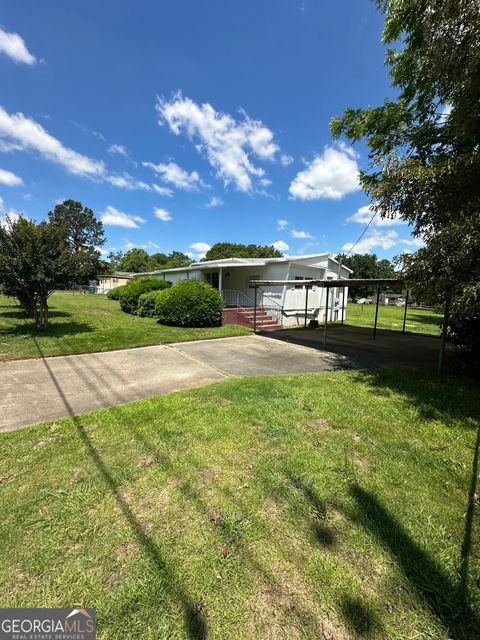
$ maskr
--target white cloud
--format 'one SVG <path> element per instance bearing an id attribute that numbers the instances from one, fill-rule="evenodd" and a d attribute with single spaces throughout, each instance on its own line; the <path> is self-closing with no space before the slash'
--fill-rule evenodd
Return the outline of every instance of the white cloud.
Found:
<path id="1" fill-rule="evenodd" d="M 126 157 L 128 157 L 128 152 L 127 148 L 123 145 L 119 144 L 112 144 L 107 151 L 113 155 L 120 155 Z"/>
<path id="2" fill-rule="evenodd" d="M 130 215 L 115 208 L 109 205 L 101 215 L 101 220 L 104 225 L 120 226 L 127 228 L 138 228 L 140 224 L 144 223 L 146 221 L 142 217 L 134 215 Z"/>
<path id="3" fill-rule="evenodd" d="M 277 230 L 285 230 L 289 224 L 288 220 L 280 219 L 278 220 L 277 221 Z"/>
<path id="4" fill-rule="evenodd" d="M 287 154 L 282 154 L 280 157 L 280 162 L 284 167 L 289 166 L 292 162 L 293 164 L 294 159 L 293 157 Z"/>
<path id="5" fill-rule="evenodd" d="M 220 198 L 215 196 L 210 199 L 210 201 L 205 205 L 208 209 L 209 208 L 220 206 L 224 204 L 223 200 Z"/>
<path id="6" fill-rule="evenodd" d="M 421 238 L 413 238 L 409 239 L 402 239 L 401 242 L 405 245 L 412 248 L 417 249 L 421 248 L 425 246 L 425 241 Z"/>
<path id="7" fill-rule="evenodd" d="M 336 147 L 326 147 L 322 155 L 317 155 L 307 167 L 298 173 L 290 185 L 289 192 L 294 199 L 307 200 L 313 200 L 325 198 L 332 199 L 340 199 L 345 195 L 356 191 L 360 188 L 359 179 L 359 170 L 355 152 L 348 146 L 341 144 Z"/>
<path id="8" fill-rule="evenodd" d="M 12 172 L 8 171 L 9 170 L 0 169 L 0 184 L 8 186 L 14 186 L 23 185 L 23 180 L 18 176 Z"/>
<path id="9" fill-rule="evenodd" d="M 152 185 L 152 189 L 160 195 L 167 197 L 171 197 L 173 196 L 173 192 L 170 188 L 164 187 L 162 187 L 154 183 Z"/>
<path id="10" fill-rule="evenodd" d="M 4 200 L 0 197 L 0 226 L 6 228 L 8 223 L 7 219 L 12 223 L 18 220 L 22 214 L 14 209 L 5 209 Z"/>
<path id="11" fill-rule="evenodd" d="M 290 250 L 289 249 L 289 245 L 285 242 L 281 240 L 279 240 L 271 244 L 276 249 L 282 252 Z"/>
<path id="12" fill-rule="evenodd" d="M 7 151 L 36 151 L 45 159 L 60 165 L 71 174 L 96 180 L 108 182 L 117 187 L 129 190 L 137 189 L 146 190 L 152 190 L 152 187 L 144 182 L 137 180 L 127 173 L 119 175 L 108 173 L 104 163 L 77 152 L 63 145 L 62 142 L 47 132 L 40 124 L 21 113 L 10 114 L 0 106 L 0 151 Z"/>
<path id="13" fill-rule="evenodd" d="M 354 253 L 370 253 L 373 249 L 378 248 L 385 250 L 387 250 L 397 245 L 398 235 L 396 231 L 381 231 L 374 229 L 373 231 L 363 237 L 354 247 Z M 352 248 L 354 243 L 345 243 L 342 248 L 344 250 L 349 252 Z"/>
<path id="14" fill-rule="evenodd" d="M 314 236 L 309 232 L 301 230 L 297 230 L 293 229 L 290 232 L 292 238 L 297 239 L 314 239 Z"/>
<path id="15" fill-rule="evenodd" d="M 236 120 L 229 114 L 218 112 L 208 103 L 199 105 L 178 93 L 169 101 L 159 98 L 156 108 L 160 116 L 160 124 L 166 123 L 174 134 L 179 135 L 184 132 L 195 144 L 197 150 L 205 155 L 211 165 L 226 185 L 233 182 L 238 190 L 246 192 L 252 190 L 254 179 L 263 177 L 265 173 L 264 169 L 253 164 L 250 155 L 255 156 L 261 160 L 275 161 L 279 147 L 273 140 L 273 133 L 261 121 L 251 119 L 245 112 L 241 112 L 243 120 Z"/>
<path id="16" fill-rule="evenodd" d="M 202 242 L 194 242 L 188 247 L 193 251 L 187 252 L 188 256 L 195 260 L 199 260 L 205 257 L 206 253 L 208 252 L 211 247 L 208 243 Z"/>
<path id="17" fill-rule="evenodd" d="M 142 162 L 143 166 L 151 168 L 163 181 L 173 185 L 179 189 L 192 190 L 198 190 L 198 186 L 204 186 L 197 171 L 188 172 L 174 162 L 170 162 L 166 164 L 156 164 L 149 162 Z"/>
<path id="18" fill-rule="evenodd" d="M 374 211 L 371 205 L 366 205 L 359 208 L 352 216 L 347 219 L 347 222 L 354 222 L 364 224 L 368 224 L 372 218 Z M 379 213 L 374 218 L 371 224 L 372 227 L 383 227 L 397 225 L 406 223 L 403 219 L 398 216 L 391 218 L 381 218 Z"/>
<path id="19" fill-rule="evenodd" d="M 172 217 L 170 213 L 166 210 L 162 208 L 155 208 L 154 211 L 154 215 L 159 219 L 165 222 L 172 220 Z"/>
<path id="20" fill-rule="evenodd" d="M 40 124 L 20 113 L 10 115 L 0 106 L 0 137 L 7 145 L 13 145 L 15 149 L 34 150 L 38 152 L 45 158 L 63 166 L 69 172 L 75 175 L 79 175 L 100 178 L 105 174 L 105 167 L 103 162 L 90 159 L 90 158 L 64 146 L 59 140 L 49 134 Z"/>
<path id="21" fill-rule="evenodd" d="M 16 33 L 9 33 L 0 28 L 0 52 L 4 53 L 16 62 L 23 63 L 30 65 L 35 64 L 37 61 L 34 55 L 29 52 L 24 41 L 21 36 Z"/>

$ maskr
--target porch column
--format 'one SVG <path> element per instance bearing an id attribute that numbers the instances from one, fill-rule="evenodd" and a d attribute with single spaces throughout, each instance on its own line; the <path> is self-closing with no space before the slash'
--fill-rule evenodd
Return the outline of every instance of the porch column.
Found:
<path id="1" fill-rule="evenodd" d="M 223 268 L 221 267 L 219 267 L 219 283 L 218 290 L 221 296 L 222 292 L 222 278 Z"/>

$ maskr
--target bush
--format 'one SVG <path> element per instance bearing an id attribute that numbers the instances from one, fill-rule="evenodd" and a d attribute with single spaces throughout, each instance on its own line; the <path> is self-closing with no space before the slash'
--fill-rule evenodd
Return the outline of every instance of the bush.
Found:
<path id="1" fill-rule="evenodd" d="M 107 298 L 114 300 L 119 300 L 123 290 L 124 290 L 127 285 L 120 285 L 122 286 L 118 286 L 111 289 L 107 292 Z"/>
<path id="2" fill-rule="evenodd" d="M 184 280 L 177 283 L 158 297 L 154 313 L 161 324 L 186 327 L 205 327 L 221 325 L 222 311 L 223 304 L 220 295 L 217 290 L 204 281 L 192 280 Z"/>
<path id="3" fill-rule="evenodd" d="M 136 278 L 124 287 L 119 299 L 121 308 L 125 312 L 133 314 L 137 314 L 138 300 L 141 295 L 150 291 L 164 289 L 170 286 L 168 282 L 154 278 Z"/>
<path id="4" fill-rule="evenodd" d="M 155 317 L 155 307 L 160 295 L 161 296 L 164 295 L 164 289 L 147 292 L 141 295 L 138 300 L 137 313 L 139 316 L 146 317 Z"/>
<path id="5" fill-rule="evenodd" d="M 448 339 L 454 344 L 459 355 L 459 360 L 462 372 L 476 377 L 480 377 L 480 285 L 466 285 L 453 302 L 448 327 Z"/>

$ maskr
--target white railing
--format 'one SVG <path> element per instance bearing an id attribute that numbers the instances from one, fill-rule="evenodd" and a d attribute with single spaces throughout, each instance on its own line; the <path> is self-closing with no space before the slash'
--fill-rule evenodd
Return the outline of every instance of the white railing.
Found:
<path id="1" fill-rule="evenodd" d="M 249 297 L 243 293 L 239 291 L 235 290 L 222 290 L 221 294 L 225 307 L 233 307 L 246 308 L 254 306 L 254 299 Z"/>
<path id="2" fill-rule="evenodd" d="M 260 299 L 259 306 L 265 310 L 279 325 L 283 325 L 283 321 L 284 313 L 283 306 L 278 302 L 269 296 L 268 296 L 262 292 Z"/>

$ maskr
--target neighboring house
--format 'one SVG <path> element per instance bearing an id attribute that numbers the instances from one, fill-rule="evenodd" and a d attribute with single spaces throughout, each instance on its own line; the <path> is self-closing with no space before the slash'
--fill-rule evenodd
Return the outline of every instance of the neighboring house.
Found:
<path id="1" fill-rule="evenodd" d="M 379 304 L 387 306 L 403 306 L 405 303 L 405 293 L 379 293 Z M 376 304 L 377 298 L 377 294 L 373 294 L 370 299 L 373 304 Z"/>
<path id="2" fill-rule="evenodd" d="M 323 253 L 313 255 L 277 258 L 233 258 L 192 263 L 189 267 L 153 271 L 147 273 L 173 283 L 185 279 L 197 279 L 207 281 L 220 292 L 225 305 L 223 322 L 239 322 L 243 324 L 251 324 L 254 301 L 254 288 L 249 286 L 251 280 L 298 280 L 313 279 L 317 280 L 348 279 L 352 270 L 338 263 L 330 253 Z M 258 318 L 261 326 L 268 325 L 299 325 L 304 323 L 306 294 L 304 285 L 283 285 L 272 287 L 259 287 L 257 303 L 260 308 Z M 322 287 L 311 287 L 308 295 L 307 318 L 324 322 L 327 290 Z M 340 288 L 333 288 L 329 290 L 328 320 L 341 320 L 346 314 L 347 288 L 344 297 Z M 343 299 L 346 305 L 342 309 Z"/>
<path id="3" fill-rule="evenodd" d="M 138 274 L 130 272 L 113 272 L 115 273 L 100 275 L 99 278 L 99 284 L 97 288 L 97 293 L 107 294 L 110 289 L 127 284 L 131 281 L 130 280 Z"/>

